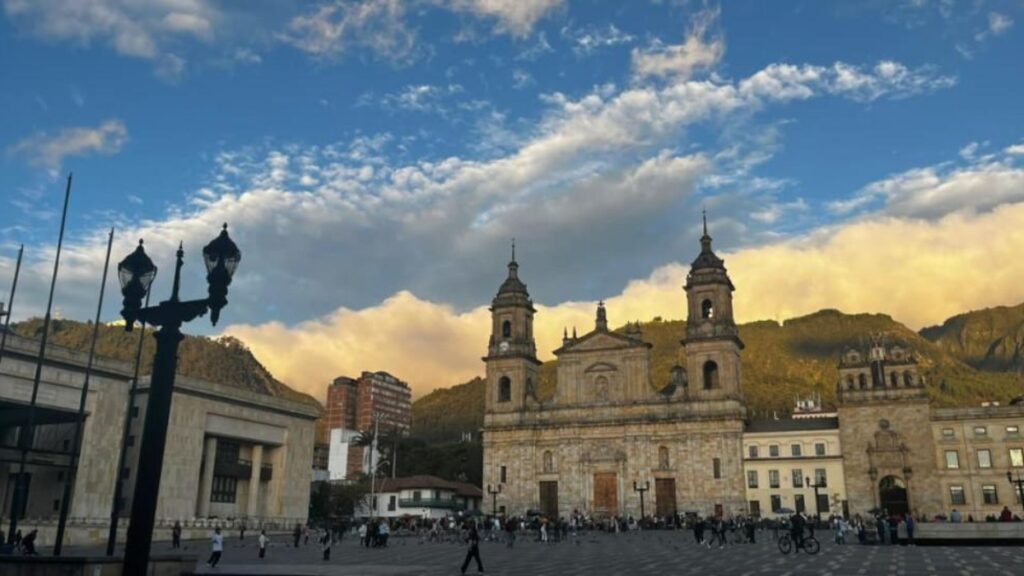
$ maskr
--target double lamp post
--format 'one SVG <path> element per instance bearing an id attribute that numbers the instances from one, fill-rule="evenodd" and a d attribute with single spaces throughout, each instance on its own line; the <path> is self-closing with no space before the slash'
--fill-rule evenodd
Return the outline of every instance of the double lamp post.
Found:
<path id="1" fill-rule="evenodd" d="M 143 307 L 143 302 L 157 273 L 157 268 L 146 254 L 141 239 L 136 250 L 118 264 L 118 273 L 124 299 L 121 314 L 126 322 L 125 329 L 130 332 L 138 321 L 161 328 L 153 334 L 157 341 L 152 370 L 139 456 L 124 558 L 123 574 L 147 574 L 172 398 L 175 379 L 178 347 L 184 337 L 180 329 L 182 325 L 209 311 L 212 324 L 216 326 L 221 310 L 227 303 L 228 288 L 241 257 L 239 249 L 230 238 L 225 224 L 220 234 L 202 250 L 207 273 L 208 298 L 184 301 L 179 300 L 180 279 L 184 253 L 182 245 L 178 248 L 171 297 L 155 306 Z"/>

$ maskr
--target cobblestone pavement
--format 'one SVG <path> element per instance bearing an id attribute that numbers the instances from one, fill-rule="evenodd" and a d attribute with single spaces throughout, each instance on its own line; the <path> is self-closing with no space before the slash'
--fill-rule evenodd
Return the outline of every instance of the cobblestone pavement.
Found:
<path id="1" fill-rule="evenodd" d="M 500 543 L 482 542 L 481 553 L 487 574 L 545 576 L 621 574 L 640 575 L 692 574 L 707 575 L 923 576 L 942 575 L 973 576 L 1024 576 L 1024 547 L 928 547 L 833 545 L 826 534 L 821 534 L 822 548 L 818 555 L 781 555 L 768 533 L 755 545 L 734 545 L 712 549 L 693 544 L 691 532 L 654 532 L 620 535 L 592 533 L 567 542 L 552 544 L 518 541 L 512 550 Z M 211 570 L 204 565 L 209 549 L 205 542 L 187 543 L 185 552 L 200 554 L 196 573 L 229 575 L 254 574 L 309 576 L 326 574 L 379 576 L 427 576 L 457 574 L 467 548 L 460 544 L 421 543 L 415 538 L 394 538 L 387 549 L 366 549 L 358 546 L 354 538 L 348 538 L 333 547 L 331 561 L 321 561 L 319 548 L 311 544 L 296 549 L 276 541 L 262 563 L 257 557 L 255 539 L 242 542 L 230 537 L 220 566 Z M 154 545 L 154 553 L 166 551 L 166 545 Z M 477 570 L 471 565 L 468 574 Z"/>

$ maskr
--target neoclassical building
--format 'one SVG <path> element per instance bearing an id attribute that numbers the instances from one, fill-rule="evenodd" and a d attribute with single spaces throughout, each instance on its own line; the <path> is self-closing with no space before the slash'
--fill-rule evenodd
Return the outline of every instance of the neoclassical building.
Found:
<path id="1" fill-rule="evenodd" d="M 534 307 L 514 256 L 491 307 L 492 329 L 487 351 L 484 436 L 484 485 L 501 486 L 500 504 L 512 515 L 535 509 L 551 516 L 566 516 L 575 510 L 597 516 L 640 515 L 640 493 L 633 488 L 650 487 L 645 497 L 646 512 L 667 515 L 682 512 L 732 515 L 746 512 L 742 443 L 746 408 L 740 384 L 742 342 L 733 318 L 732 295 L 734 288 L 722 260 L 712 251 L 712 240 L 705 229 L 700 252 L 692 264 L 685 288 L 688 314 L 687 333 L 681 335 L 686 366 L 673 367 L 670 384 L 658 390 L 650 369 L 650 344 L 644 341 L 639 325 L 630 326 L 624 333 L 610 332 L 605 305 L 598 306 L 593 330 L 581 336 L 565 336 L 561 347 L 553 352 L 559 360 L 554 397 L 542 401 L 537 395 L 538 361 L 533 332 Z"/>

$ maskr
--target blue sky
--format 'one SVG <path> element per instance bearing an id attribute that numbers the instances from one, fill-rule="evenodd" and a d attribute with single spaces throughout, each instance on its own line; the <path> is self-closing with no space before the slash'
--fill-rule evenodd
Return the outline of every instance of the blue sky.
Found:
<path id="1" fill-rule="evenodd" d="M 57 306 L 65 315 L 86 318 L 93 305 L 106 228 L 118 226 L 117 258 L 143 235 L 155 261 L 168 272 L 174 244 L 183 239 L 191 257 L 186 290 L 203 291 L 198 251 L 226 220 L 245 255 L 225 319 L 278 373 L 294 379 L 322 379 L 332 372 L 377 368 L 360 364 L 396 362 L 393 370 L 425 371 L 433 381 L 473 374 L 477 317 L 500 281 L 513 235 L 533 297 L 564 322 L 582 322 L 593 300 L 619 298 L 628 314 L 680 317 L 683 303 L 630 293 L 645 286 L 672 286 L 667 298 L 679 299 L 679 265 L 692 259 L 702 208 L 707 208 L 717 246 L 739 263 L 749 256 L 748 285 L 770 287 L 781 274 L 800 278 L 800 296 L 746 295 L 738 309 L 745 319 L 789 317 L 825 305 L 890 313 L 914 326 L 942 320 L 942 313 L 1024 299 L 1012 281 L 978 299 L 950 299 L 928 275 L 961 257 L 980 272 L 988 265 L 985 256 L 941 252 L 916 234 L 926 230 L 940 238 L 961 225 L 983 230 L 1024 200 L 1024 5 L 1020 1 L 762 2 L 503 0 L 373 0 L 231 3 L 212 0 L 3 0 L 0 36 L 0 272 L 8 279 L 17 245 L 26 243 L 28 288 L 14 310 L 16 319 L 41 312 L 58 221 L 64 174 L 76 173 L 68 246 Z M 867 236 L 905 244 L 918 259 L 938 258 L 897 294 L 853 294 L 849 280 L 864 273 L 856 259 L 830 254 L 841 238 L 872 225 L 888 226 Z M 437 319 L 411 339 L 448 346 L 432 368 L 374 353 L 407 331 L 411 313 Z M 281 339 L 300 339 L 339 341 L 314 375 L 270 356 Z M 359 322 L 382 333 L 379 347 L 346 341 Z M 806 256 L 802 276 L 770 257 L 787 249 Z M 850 263 L 837 271 L 813 267 L 815 260 Z M 915 305 L 929 299 L 948 303 L 923 313 Z M 413 342 L 392 356 L 416 356 L 422 348 Z M 396 334 L 388 333 L 377 313 L 394 319 Z M 169 274 L 159 276 L 157 297 L 166 292 Z M 112 296 L 105 317 L 116 318 L 117 302 Z"/>

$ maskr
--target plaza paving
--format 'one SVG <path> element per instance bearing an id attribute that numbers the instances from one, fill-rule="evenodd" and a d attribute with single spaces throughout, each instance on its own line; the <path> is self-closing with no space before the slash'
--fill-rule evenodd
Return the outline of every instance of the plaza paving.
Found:
<path id="1" fill-rule="evenodd" d="M 928 547 L 833 545 L 823 533 L 821 552 L 816 556 L 780 554 L 768 533 L 756 545 L 735 545 L 712 549 L 694 544 L 690 532 L 652 532 L 622 535 L 592 533 L 569 542 L 550 544 L 518 541 L 513 550 L 503 544 L 483 542 L 480 549 L 487 574 L 544 576 L 619 574 L 642 575 L 689 574 L 712 575 L 921 576 L 944 575 L 973 576 L 987 575 L 1014 576 L 1024 575 L 1024 547 Z M 415 538 L 394 538 L 387 549 L 364 549 L 349 537 L 333 547 L 331 561 L 321 561 L 319 548 L 312 543 L 297 549 L 276 541 L 262 563 L 258 558 L 254 538 L 240 542 L 233 535 L 227 541 L 220 567 L 207 569 L 208 543 L 187 542 L 185 552 L 199 554 L 198 574 L 247 575 L 273 574 L 301 576 L 325 575 L 422 576 L 457 574 L 467 548 L 456 543 L 421 543 Z M 167 545 L 157 544 L 153 553 L 168 551 Z M 466 572 L 475 574 L 475 564 Z"/>

